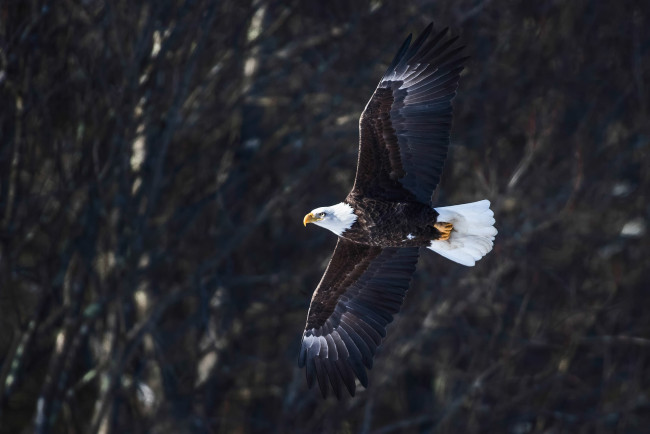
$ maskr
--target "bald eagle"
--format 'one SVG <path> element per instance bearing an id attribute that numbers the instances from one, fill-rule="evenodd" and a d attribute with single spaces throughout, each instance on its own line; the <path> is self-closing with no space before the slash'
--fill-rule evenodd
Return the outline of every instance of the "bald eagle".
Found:
<path id="1" fill-rule="evenodd" d="M 311 389 L 316 378 L 323 396 L 327 398 L 329 386 L 339 399 L 344 388 L 354 397 L 357 377 L 364 387 L 368 386 L 367 370 L 372 367 L 374 355 L 386 334 L 386 328 L 400 308 L 416 266 L 420 248 L 424 247 L 462 265 L 472 266 L 492 249 L 497 232 L 489 200 L 453 206 L 432 208 L 431 198 L 440 178 L 450 141 L 452 104 L 466 57 L 459 56 L 462 48 L 454 46 L 458 37 L 447 37 L 447 29 L 435 33 L 431 23 L 412 44 L 410 34 L 394 58 L 362 113 L 359 124 L 360 139 L 356 176 L 353 188 L 342 203 L 314 209 L 303 218 L 304 225 L 311 223 L 330 230 L 338 236 L 338 241 L 328 266 L 311 300 L 299 356 L 299 367 L 306 367 L 307 382 Z"/>

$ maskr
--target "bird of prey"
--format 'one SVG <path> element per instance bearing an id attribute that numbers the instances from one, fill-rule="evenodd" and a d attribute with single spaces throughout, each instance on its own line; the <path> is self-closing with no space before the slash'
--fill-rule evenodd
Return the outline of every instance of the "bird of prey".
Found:
<path id="1" fill-rule="evenodd" d="M 386 334 L 386 328 L 400 308 L 414 272 L 421 246 L 463 265 L 472 266 L 492 249 L 496 230 L 489 200 L 452 206 L 432 208 L 431 198 L 440 178 L 450 141 L 452 106 L 464 60 L 460 53 L 463 47 L 455 47 L 456 37 L 447 37 L 447 29 L 434 33 L 432 22 L 412 44 L 410 34 L 386 71 L 360 117 L 357 171 L 353 187 L 347 197 L 339 204 L 314 209 L 304 217 L 303 224 L 311 223 L 330 230 L 338 236 L 338 241 L 328 266 L 312 298 L 300 349 L 299 366 L 305 367 L 309 388 L 317 381 L 323 396 L 327 398 L 329 387 L 339 399 L 344 388 L 354 397 L 357 377 L 364 387 L 368 386 L 367 370 L 372 367 L 374 355 Z"/>

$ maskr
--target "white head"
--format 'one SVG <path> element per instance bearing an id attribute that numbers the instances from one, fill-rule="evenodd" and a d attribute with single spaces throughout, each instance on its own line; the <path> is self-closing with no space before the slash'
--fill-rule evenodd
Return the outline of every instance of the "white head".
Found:
<path id="1" fill-rule="evenodd" d="M 306 227 L 306 223 L 312 223 L 325 228 L 340 236 L 343 232 L 351 227 L 357 219 L 357 216 L 355 215 L 351 206 L 342 202 L 339 204 L 327 207 L 321 207 L 313 210 L 305 216 L 303 222 Z"/>

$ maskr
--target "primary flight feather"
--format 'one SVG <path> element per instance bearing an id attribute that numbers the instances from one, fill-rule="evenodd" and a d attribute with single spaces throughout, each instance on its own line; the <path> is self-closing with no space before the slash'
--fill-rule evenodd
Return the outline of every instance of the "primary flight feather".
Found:
<path id="1" fill-rule="evenodd" d="M 452 116 L 451 101 L 455 95 L 465 58 L 460 56 L 462 47 L 455 47 L 456 38 L 446 37 L 447 29 L 435 33 L 431 23 L 412 44 L 410 35 L 398 51 L 361 115 L 358 163 L 354 186 L 344 201 L 336 205 L 314 209 L 304 217 L 303 224 L 312 223 L 330 230 L 338 236 L 338 242 L 328 266 L 312 297 L 299 356 L 299 365 L 306 368 L 307 381 L 310 387 L 317 381 L 325 398 L 330 388 L 339 399 L 345 388 L 354 397 L 357 378 L 364 387 L 368 386 L 367 370 L 372 367 L 374 355 L 386 333 L 386 328 L 400 308 L 416 266 L 421 246 L 460 264 L 472 266 L 491 250 L 497 232 L 489 200 L 453 206 L 433 208 L 430 200 L 440 178 L 449 145 Z"/>

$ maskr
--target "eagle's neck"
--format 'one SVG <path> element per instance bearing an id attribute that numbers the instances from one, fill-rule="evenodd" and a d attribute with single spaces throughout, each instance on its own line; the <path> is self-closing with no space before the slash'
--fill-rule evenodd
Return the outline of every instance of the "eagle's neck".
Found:
<path id="1" fill-rule="evenodd" d="M 334 205 L 329 208 L 336 218 L 332 219 L 328 223 L 326 227 L 334 233 L 339 236 L 349 229 L 357 221 L 357 216 L 354 212 L 354 209 L 348 203 L 341 202 L 341 203 Z"/>

